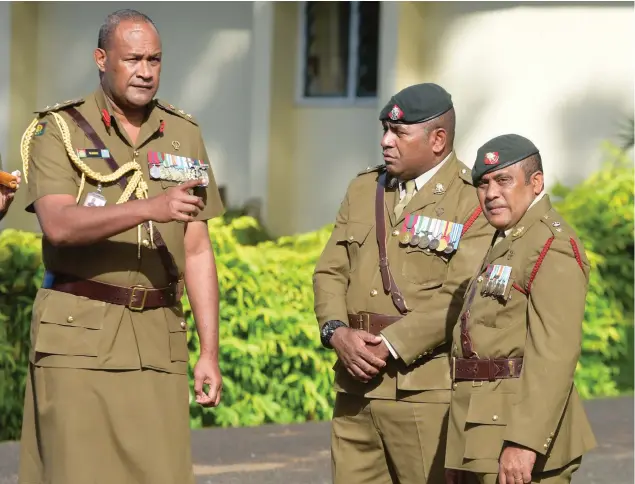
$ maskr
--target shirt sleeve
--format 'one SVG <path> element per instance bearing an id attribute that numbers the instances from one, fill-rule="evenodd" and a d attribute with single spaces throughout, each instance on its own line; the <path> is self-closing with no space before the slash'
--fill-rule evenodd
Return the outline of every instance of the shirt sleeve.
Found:
<path id="1" fill-rule="evenodd" d="M 194 219 L 198 221 L 204 221 L 221 216 L 225 213 L 225 210 L 209 159 L 202 136 L 199 130 L 199 136 L 198 159 L 205 163 L 208 167 L 207 172 L 209 183 L 207 187 L 199 187 L 193 190 L 194 195 L 200 196 L 203 200 L 205 207 Z"/>
<path id="2" fill-rule="evenodd" d="M 27 194 L 26 211 L 33 213 L 34 209 L 33 204 L 39 199 L 47 195 L 68 195 L 77 196 L 80 182 L 80 176 L 70 160 L 63 142 L 61 133 L 53 117 L 49 115 L 42 119 L 38 124 L 30 145 L 30 151 L 27 169 L 23 175 L 27 188 Z"/>

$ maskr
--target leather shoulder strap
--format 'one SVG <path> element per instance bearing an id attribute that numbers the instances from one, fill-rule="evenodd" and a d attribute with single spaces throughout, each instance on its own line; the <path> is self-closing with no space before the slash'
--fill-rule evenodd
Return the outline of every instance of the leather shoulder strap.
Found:
<path id="1" fill-rule="evenodd" d="M 148 233 L 154 233 L 153 241 L 156 246 L 163 265 L 170 277 L 174 281 L 178 281 L 179 277 L 179 273 L 178 268 L 162 236 L 156 226 L 151 230 L 147 220 L 143 224 Z M 97 149 L 106 149 L 106 146 L 83 115 L 73 107 L 71 107 L 66 110 L 76 123 L 85 133 Z M 111 155 L 104 159 L 114 173 L 120 167 Z M 127 177 L 123 176 L 118 181 L 121 188 L 125 190 L 127 183 Z M 130 200 L 135 200 L 137 196 L 133 193 L 130 197 Z"/>
<path id="2" fill-rule="evenodd" d="M 386 242 L 386 231 L 384 207 L 384 199 L 386 174 L 382 173 L 378 179 L 375 206 L 376 230 L 377 241 L 379 249 L 379 264 L 384 290 L 386 292 L 390 291 L 393 302 L 401 314 L 406 314 L 408 310 L 407 306 L 402 294 L 397 286 L 391 273 L 387 257 Z"/>

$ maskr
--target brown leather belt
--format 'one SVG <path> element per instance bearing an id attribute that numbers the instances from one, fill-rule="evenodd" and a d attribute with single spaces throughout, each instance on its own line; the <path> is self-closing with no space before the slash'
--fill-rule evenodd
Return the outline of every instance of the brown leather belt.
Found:
<path id="1" fill-rule="evenodd" d="M 494 359 L 464 358 L 458 358 L 452 357 L 452 380 L 488 381 L 492 381 L 500 379 L 515 378 L 520 377 L 524 358 Z"/>
<path id="2" fill-rule="evenodd" d="M 358 314 L 348 314 L 349 326 L 354 329 L 360 329 L 368 332 L 374 335 L 378 335 L 381 331 L 395 322 L 401 319 L 401 316 L 390 316 L 372 313 L 363 312 Z"/>
<path id="3" fill-rule="evenodd" d="M 140 311 L 162 307 L 173 307 L 180 301 L 182 294 L 181 284 L 176 283 L 164 288 L 148 288 L 141 286 L 122 287 L 88 279 L 73 279 L 66 276 L 60 276 L 56 274 L 50 289 L 112 304 L 123 305 L 134 311 Z"/>

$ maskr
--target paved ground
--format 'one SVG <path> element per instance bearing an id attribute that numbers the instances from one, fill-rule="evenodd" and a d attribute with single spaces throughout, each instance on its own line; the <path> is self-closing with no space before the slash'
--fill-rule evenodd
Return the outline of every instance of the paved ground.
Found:
<path id="1" fill-rule="evenodd" d="M 266 426 L 251 428 L 198 430 L 192 433 L 193 451 L 197 484 L 330 484 L 329 437 L 329 423 L 322 423 L 288 426 Z M 574 484 L 634 484 L 633 434 L 634 426 L 633 397 L 625 397 L 617 399 L 587 401 L 586 407 L 599 443 L 598 448 L 588 455 L 573 480 Z M 0 484 L 16 484 L 17 448 L 16 443 L 2 443 L 0 447 Z"/>

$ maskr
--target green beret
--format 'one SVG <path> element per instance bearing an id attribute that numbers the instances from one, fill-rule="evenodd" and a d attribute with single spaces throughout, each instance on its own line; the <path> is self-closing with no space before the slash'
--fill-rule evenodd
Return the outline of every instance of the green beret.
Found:
<path id="1" fill-rule="evenodd" d="M 504 168 L 539 153 L 538 148 L 528 139 L 516 134 L 506 134 L 494 138 L 482 145 L 478 150 L 475 162 L 472 171 L 472 179 L 475 186 L 485 174 Z"/>
<path id="2" fill-rule="evenodd" d="M 385 121 L 403 124 L 415 124 L 424 122 L 435 118 L 449 111 L 453 106 L 451 95 L 440 86 L 432 83 L 424 83 L 407 87 L 392 97 L 382 110 L 379 117 L 379 121 Z"/>

